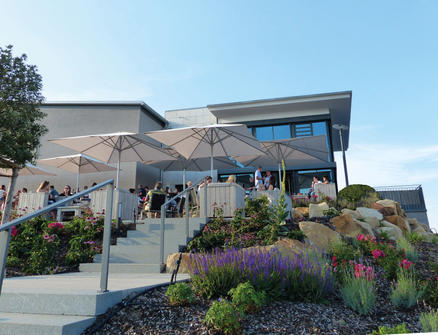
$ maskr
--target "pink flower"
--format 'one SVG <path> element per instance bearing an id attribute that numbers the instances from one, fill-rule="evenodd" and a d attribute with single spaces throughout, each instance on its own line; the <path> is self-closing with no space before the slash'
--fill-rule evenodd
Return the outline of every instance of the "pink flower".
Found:
<path id="1" fill-rule="evenodd" d="M 362 234 L 360 234 L 356 236 L 356 238 L 359 242 L 360 241 L 364 240 L 364 235 Z"/>
<path id="2" fill-rule="evenodd" d="M 385 253 L 382 251 L 378 249 L 374 250 L 373 249 L 372 254 L 375 259 L 381 258 L 379 257 L 385 257 Z"/>
<path id="3" fill-rule="evenodd" d="M 13 226 L 11 229 L 11 234 L 14 238 L 18 233 L 18 230 L 16 226 Z"/>
<path id="4" fill-rule="evenodd" d="M 91 245 L 95 244 L 95 241 L 91 240 L 84 242 L 84 244 L 88 244 Z"/>
<path id="5" fill-rule="evenodd" d="M 410 260 L 404 259 L 403 259 L 400 264 L 400 268 L 401 267 L 405 269 L 409 269 L 413 264 L 414 266 L 414 263 L 409 261 Z"/>
<path id="6" fill-rule="evenodd" d="M 64 225 L 63 224 L 59 222 L 54 222 L 56 223 L 50 223 L 48 224 L 48 228 L 54 228 L 63 229 L 64 227 Z"/>

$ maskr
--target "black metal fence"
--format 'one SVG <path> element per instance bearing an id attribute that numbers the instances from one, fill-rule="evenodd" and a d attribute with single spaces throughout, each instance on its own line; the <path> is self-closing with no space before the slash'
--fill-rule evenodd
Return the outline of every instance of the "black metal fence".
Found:
<path id="1" fill-rule="evenodd" d="M 424 199 L 423 192 L 421 185 L 404 185 L 400 186 L 390 186 L 374 187 L 379 194 L 382 199 L 390 199 L 399 202 L 400 205 L 405 212 L 419 212 L 423 211 L 426 212 L 426 208 Z"/>

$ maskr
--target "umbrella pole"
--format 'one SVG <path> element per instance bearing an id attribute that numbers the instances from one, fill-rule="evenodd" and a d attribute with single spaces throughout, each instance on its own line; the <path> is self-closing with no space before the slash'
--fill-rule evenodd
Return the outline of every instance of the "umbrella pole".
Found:
<path id="1" fill-rule="evenodd" d="M 79 191 L 79 184 L 80 174 L 78 171 L 77 175 L 76 186 L 76 193 L 80 192 Z"/>
<path id="2" fill-rule="evenodd" d="M 119 149 L 118 154 L 118 161 L 117 170 L 117 174 L 116 189 L 120 188 L 119 187 L 119 182 L 120 172 L 121 156 L 121 152 Z"/>
<path id="3" fill-rule="evenodd" d="M 213 178 L 213 144 L 211 144 L 211 150 L 210 165 L 210 169 L 211 171 L 210 176 Z M 212 180 L 216 181 L 216 179 L 214 179 Z"/>
<path id="4" fill-rule="evenodd" d="M 183 190 L 187 189 L 186 188 L 186 169 L 183 169 Z"/>

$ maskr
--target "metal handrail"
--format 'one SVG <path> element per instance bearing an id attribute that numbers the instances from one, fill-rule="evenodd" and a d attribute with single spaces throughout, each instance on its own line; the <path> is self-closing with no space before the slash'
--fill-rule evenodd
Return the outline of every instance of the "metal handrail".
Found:
<path id="1" fill-rule="evenodd" d="M 166 211 L 166 207 L 173 201 L 187 193 L 199 185 L 203 180 L 204 184 L 204 217 L 207 217 L 207 178 L 205 177 L 176 195 L 167 201 L 161 206 L 160 235 L 160 271 L 163 271 L 165 267 L 164 258 L 164 235 L 165 227 Z M 186 195 L 185 204 L 185 228 L 186 242 L 189 237 L 189 199 Z"/>
<path id="2" fill-rule="evenodd" d="M 12 227 L 16 226 L 33 218 L 51 211 L 87 194 L 106 186 L 107 190 L 107 199 L 105 213 L 104 231 L 102 247 L 102 265 L 100 285 L 100 292 L 107 292 L 109 260 L 110 240 L 111 235 L 112 213 L 113 197 L 114 179 L 110 179 L 71 196 L 65 199 L 60 200 L 43 208 L 13 220 L 0 226 L 0 294 L 5 273 L 10 235 Z"/>

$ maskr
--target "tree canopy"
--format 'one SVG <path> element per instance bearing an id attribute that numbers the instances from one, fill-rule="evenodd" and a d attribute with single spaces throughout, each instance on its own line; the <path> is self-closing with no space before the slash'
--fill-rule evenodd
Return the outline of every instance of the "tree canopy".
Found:
<path id="1" fill-rule="evenodd" d="M 37 156 L 37 150 L 40 144 L 40 137 L 47 132 L 47 128 L 42 124 L 45 114 L 40 110 L 40 106 L 44 99 L 41 92 L 42 88 L 42 78 L 35 65 L 26 64 L 27 56 L 24 54 L 19 57 L 12 56 L 12 46 L 10 45 L 5 48 L 0 48 L 0 157 L 5 158 L 0 161 L 0 167 L 13 167 L 6 164 L 8 160 L 13 162 L 15 166 L 23 167 L 25 163 L 29 162 L 34 163 Z"/>

